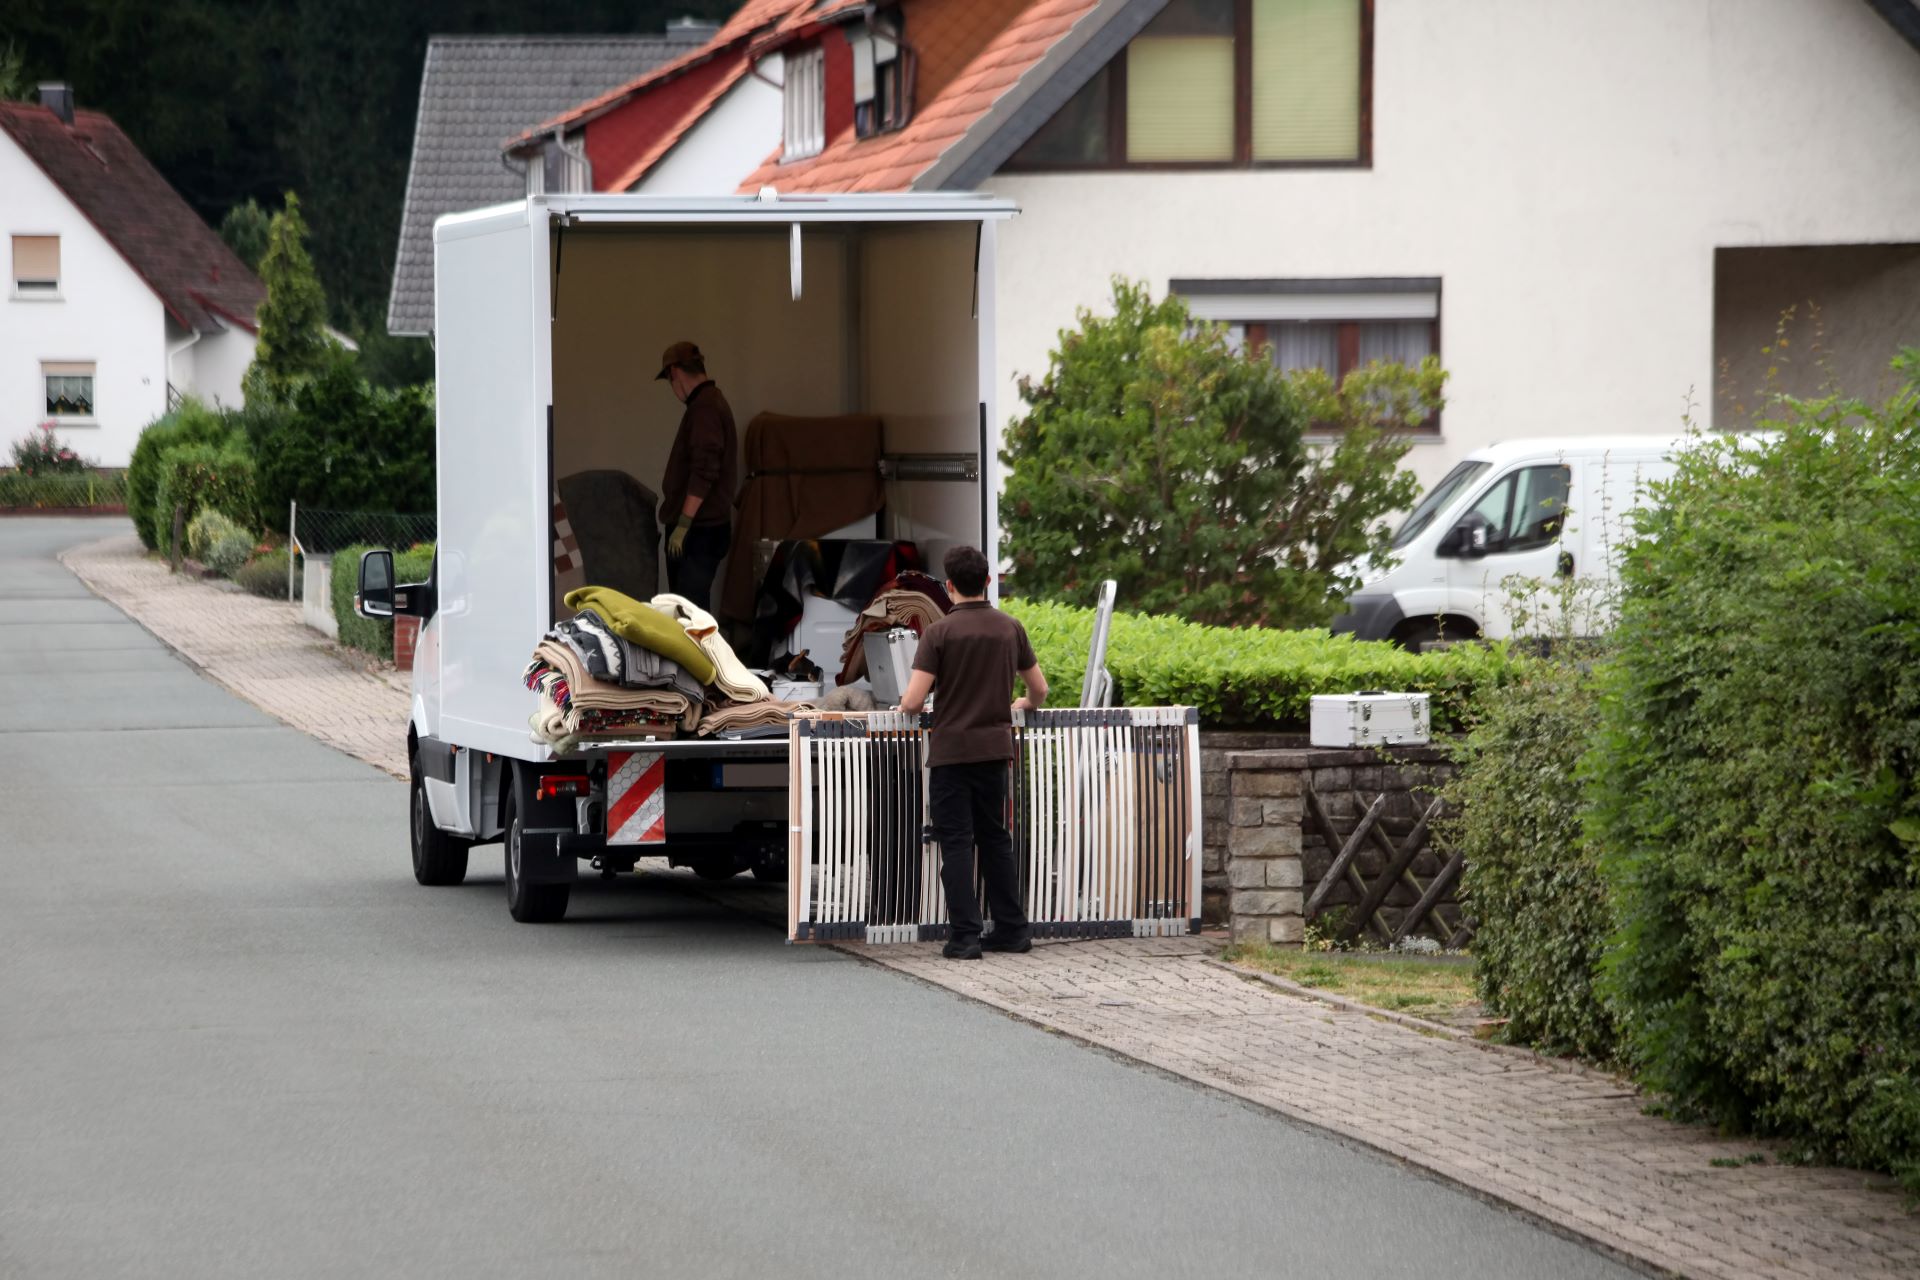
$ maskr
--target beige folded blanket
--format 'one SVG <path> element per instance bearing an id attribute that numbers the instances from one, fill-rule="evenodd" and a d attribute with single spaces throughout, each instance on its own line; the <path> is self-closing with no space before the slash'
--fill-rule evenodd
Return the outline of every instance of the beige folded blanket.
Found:
<path id="1" fill-rule="evenodd" d="M 715 667 L 717 673 L 712 683 L 731 701 L 751 703 L 771 696 L 768 687 L 747 668 L 720 634 L 717 620 L 709 613 L 678 594 L 664 593 L 651 598 L 650 606 L 675 618 Z"/>

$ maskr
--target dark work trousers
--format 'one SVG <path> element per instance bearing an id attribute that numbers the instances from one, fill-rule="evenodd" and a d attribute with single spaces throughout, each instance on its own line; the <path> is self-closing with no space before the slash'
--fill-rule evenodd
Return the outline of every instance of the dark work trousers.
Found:
<path id="1" fill-rule="evenodd" d="M 975 885 L 975 848 L 996 930 L 1022 936 L 1030 929 L 1021 900 L 1012 839 L 1006 825 L 1010 761 L 937 765 L 930 770 L 929 810 L 934 832 L 941 849 L 941 873 L 953 939 L 964 941 L 978 939 L 984 927 Z"/>
<path id="2" fill-rule="evenodd" d="M 695 524 L 689 529 L 683 552 L 679 557 L 667 556 L 667 578 L 669 591 L 686 599 L 701 610 L 711 611 L 710 592 L 717 570 L 729 551 L 731 540 L 731 523 L 709 525 Z"/>

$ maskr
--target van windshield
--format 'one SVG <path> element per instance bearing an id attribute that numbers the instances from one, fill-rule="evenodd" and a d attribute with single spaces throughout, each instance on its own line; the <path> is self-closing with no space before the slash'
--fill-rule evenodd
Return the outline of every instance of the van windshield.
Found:
<path id="1" fill-rule="evenodd" d="M 1393 549 L 1402 549 L 1426 530 L 1459 493 L 1490 467 L 1490 462 L 1461 462 L 1441 480 L 1416 506 L 1396 533 L 1391 543 Z"/>

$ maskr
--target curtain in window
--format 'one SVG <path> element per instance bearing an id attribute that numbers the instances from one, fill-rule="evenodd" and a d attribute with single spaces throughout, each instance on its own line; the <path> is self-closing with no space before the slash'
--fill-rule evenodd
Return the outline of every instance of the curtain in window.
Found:
<path id="1" fill-rule="evenodd" d="M 1430 321 L 1363 322 L 1359 327 L 1357 359 L 1362 367 L 1374 361 L 1398 362 L 1411 367 L 1433 353 L 1433 327 Z"/>
<path id="2" fill-rule="evenodd" d="M 1138 37 L 1127 48 L 1126 159 L 1134 162 L 1231 161 L 1234 156 L 1234 60 L 1232 36 Z"/>
<path id="3" fill-rule="evenodd" d="M 48 374 L 46 378 L 46 413 L 56 416 L 91 416 L 93 412 L 93 377 L 89 375 L 60 375 Z"/>
<path id="4" fill-rule="evenodd" d="M 1360 140 L 1361 0 L 1253 0 L 1252 104 L 1253 156 L 1256 161 L 1321 161 L 1359 158 Z"/>
<path id="5" fill-rule="evenodd" d="M 1311 323 L 1281 322 L 1268 326 L 1268 338 L 1272 346 L 1274 362 L 1279 369 L 1289 372 L 1305 368 L 1320 368 L 1337 380 L 1339 376 L 1338 325 L 1331 323 Z"/>

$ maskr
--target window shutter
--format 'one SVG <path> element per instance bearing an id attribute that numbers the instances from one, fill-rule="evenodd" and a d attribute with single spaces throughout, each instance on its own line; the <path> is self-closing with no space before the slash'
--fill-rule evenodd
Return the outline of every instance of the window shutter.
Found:
<path id="1" fill-rule="evenodd" d="M 1232 161 L 1234 154 L 1234 58 L 1232 37 L 1136 37 L 1127 51 L 1126 157 L 1131 162 Z"/>
<path id="2" fill-rule="evenodd" d="M 1253 0 L 1252 106 L 1253 156 L 1256 161 L 1321 161 L 1359 158 L 1360 122 L 1361 0 Z"/>
<path id="3" fill-rule="evenodd" d="M 93 362 L 42 362 L 42 373 L 46 376 L 81 377 L 92 377 L 95 373 L 97 365 Z"/>
<path id="4" fill-rule="evenodd" d="M 34 282 L 57 283 L 60 277 L 60 244 L 58 236 L 17 235 L 12 238 L 14 277 L 15 283 Z"/>

